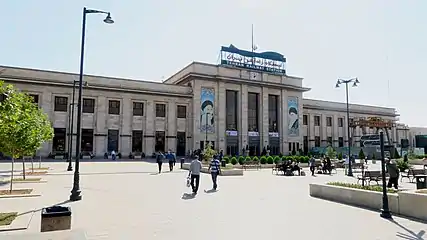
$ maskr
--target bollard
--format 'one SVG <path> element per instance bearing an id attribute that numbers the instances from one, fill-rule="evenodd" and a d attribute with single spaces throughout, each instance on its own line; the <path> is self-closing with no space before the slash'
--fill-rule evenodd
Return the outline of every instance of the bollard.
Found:
<path id="1" fill-rule="evenodd" d="M 183 169 L 183 165 L 185 160 L 185 158 L 181 158 L 181 169 Z"/>

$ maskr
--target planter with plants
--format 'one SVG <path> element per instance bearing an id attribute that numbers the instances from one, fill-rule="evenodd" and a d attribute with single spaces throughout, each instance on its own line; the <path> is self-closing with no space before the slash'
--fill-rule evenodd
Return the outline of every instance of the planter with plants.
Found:
<path id="1" fill-rule="evenodd" d="M 230 161 L 232 165 L 236 165 L 238 162 L 237 158 L 236 157 L 232 157 Z"/>

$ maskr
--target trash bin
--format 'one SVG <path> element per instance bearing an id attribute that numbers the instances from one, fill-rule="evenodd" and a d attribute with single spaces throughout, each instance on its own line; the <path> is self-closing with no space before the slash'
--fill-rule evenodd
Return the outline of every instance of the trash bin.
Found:
<path id="1" fill-rule="evenodd" d="M 185 160 L 185 158 L 181 158 L 180 162 L 181 160 L 181 169 L 183 169 L 183 165 Z"/>
<path id="2" fill-rule="evenodd" d="M 57 206 L 54 206 L 45 208 L 42 209 L 41 218 L 41 232 L 55 231 L 62 230 L 67 230 L 71 229 L 71 208 L 69 207 Z"/>
<path id="3" fill-rule="evenodd" d="M 226 165 L 226 161 L 225 160 L 221 160 L 221 167 L 224 167 L 225 169 Z"/>
<path id="4" fill-rule="evenodd" d="M 417 189 L 426 189 L 427 187 L 427 175 L 417 175 L 415 176 L 416 180 L 416 185 Z"/>

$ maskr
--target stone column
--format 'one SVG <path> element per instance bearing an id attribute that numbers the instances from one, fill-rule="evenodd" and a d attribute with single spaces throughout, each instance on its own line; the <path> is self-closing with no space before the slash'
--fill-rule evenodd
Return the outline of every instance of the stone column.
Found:
<path id="1" fill-rule="evenodd" d="M 217 126 L 217 146 L 218 150 L 223 149 L 225 153 L 226 151 L 226 142 L 225 138 L 226 124 L 226 90 L 225 83 L 223 82 L 218 81 L 218 99 L 217 103 L 218 102 L 216 110 L 216 113 L 218 117 Z"/>
<path id="2" fill-rule="evenodd" d="M 96 108 L 97 111 L 95 112 L 96 116 L 96 129 L 94 129 L 94 151 L 96 156 L 100 156 L 107 152 L 108 136 L 107 137 L 108 131 L 107 126 L 106 126 L 108 115 L 108 103 L 106 97 L 102 96 L 97 97 Z M 75 141 L 73 141 L 73 147 L 75 147 Z M 76 125 L 75 123 L 74 126 Z"/>
<path id="3" fill-rule="evenodd" d="M 288 108 L 287 101 L 288 99 L 287 90 L 282 90 L 280 103 L 282 110 L 280 116 L 281 116 L 281 120 L 279 124 L 280 129 L 280 133 L 282 149 L 282 153 L 286 154 L 289 152 L 288 149 L 288 120 L 287 116 L 288 116 L 287 110 Z"/>
<path id="4" fill-rule="evenodd" d="M 146 106 L 146 122 L 145 126 L 144 135 L 145 148 L 144 150 L 146 155 L 150 156 L 155 150 L 154 148 L 155 136 L 155 113 L 154 108 L 155 108 L 153 100 L 148 100 Z"/>
<path id="5" fill-rule="evenodd" d="M 53 120 L 53 114 L 54 106 L 52 93 L 48 91 L 44 91 L 39 101 L 41 101 L 41 107 L 43 111 L 47 114 L 50 120 Z M 43 144 L 41 149 L 38 151 L 38 155 L 43 157 L 47 157 L 52 150 L 52 141 L 48 141 Z"/>
<path id="6" fill-rule="evenodd" d="M 176 152 L 176 145 L 177 138 L 176 140 L 177 132 L 177 106 L 175 101 L 171 99 L 168 103 L 167 112 L 167 120 L 166 141 L 166 151 L 170 149 L 171 150 L 175 152 Z"/>
<path id="7" fill-rule="evenodd" d="M 262 87 L 260 106 L 261 106 L 260 112 L 261 116 L 261 118 L 260 116 L 261 122 L 260 127 L 261 125 L 260 134 L 261 138 L 260 149 L 262 152 L 263 147 L 267 147 L 268 144 L 269 146 L 269 117 L 268 100 L 269 100 L 268 96 L 269 96 L 268 92 L 268 88 L 264 87 Z"/>
<path id="8" fill-rule="evenodd" d="M 120 150 L 119 150 L 122 154 L 123 156 L 127 156 L 132 150 L 131 144 L 132 134 L 132 125 L 131 123 L 133 115 L 133 105 L 131 99 L 127 97 L 123 97 L 122 101 L 121 116 L 121 130 L 119 134 L 120 134 Z"/>
<path id="9" fill-rule="evenodd" d="M 241 149 L 246 147 L 247 144 L 248 146 L 248 90 L 247 85 L 243 84 L 241 86 L 240 102 L 241 104 L 241 115 L 240 119 L 241 119 L 240 125 L 239 132 L 240 137 L 239 142 L 241 142 L 241 147 L 240 145 L 239 153 L 241 153 Z"/>

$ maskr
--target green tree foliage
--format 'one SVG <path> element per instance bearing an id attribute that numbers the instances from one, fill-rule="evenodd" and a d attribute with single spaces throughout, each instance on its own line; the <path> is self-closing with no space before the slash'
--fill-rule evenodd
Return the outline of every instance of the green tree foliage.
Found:
<path id="1" fill-rule="evenodd" d="M 0 95 L 4 95 L 5 97 L 0 103 L 0 152 L 12 157 L 12 170 L 13 168 L 13 159 L 25 156 L 33 156 L 45 141 L 51 140 L 53 137 L 53 129 L 47 115 L 34 103 L 32 98 L 28 95 L 19 91 L 12 86 L 0 81 Z M 13 170 L 12 171 L 12 176 L 10 190 L 12 190 Z"/>
<path id="2" fill-rule="evenodd" d="M 363 149 L 360 149 L 358 157 L 360 158 L 358 159 L 365 159 L 365 155 L 363 151 Z"/>
<path id="3" fill-rule="evenodd" d="M 216 154 L 216 151 L 212 149 L 212 147 L 210 143 L 209 143 L 204 150 L 203 155 L 203 160 L 208 162 L 212 160 L 214 155 Z"/>
<path id="4" fill-rule="evenodd" d="M 326 150 L 326 156 L 330 158 L 330 159 L 334 159 L 336 157 L 336 153 L 333 147 L 329 146 L 328 146 Z"/>
<path id="5" fill-rule="evenodd" d="M 343 155 L 340 151 L 337 158 L 339 159 L 337 160 L 342 160 L 343 159 Z"/>

